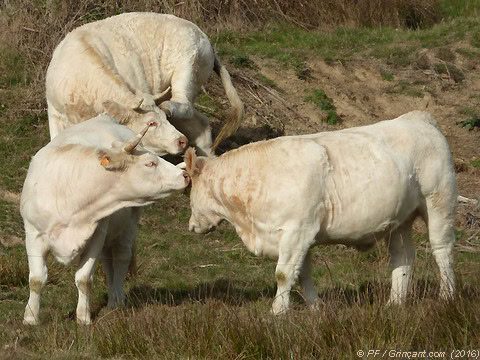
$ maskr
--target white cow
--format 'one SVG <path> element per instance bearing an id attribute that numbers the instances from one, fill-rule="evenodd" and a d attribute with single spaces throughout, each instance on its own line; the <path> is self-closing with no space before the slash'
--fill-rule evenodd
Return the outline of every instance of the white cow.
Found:
<path id="1" fill-rule="evenodd" d="M 114 116 L 119 123 L 126 125 L 136 132 L 140 131 L 150 119 L 149 114 L 155 115 L 158 125 L 147 133 L 143 141 L 146 148 L 160 155 L 167 153 L 176 154 L 186 149 L 187 140 L 180 131 L 207 156 L 211 153 L 212 139 L 208 118 L 196 111 L 193 102 L 213 70 L 220 76 L 228 98 L 233 107 L 234 115 L 229 123 L 224 126 L 214 146 L 235 131 L 243 117 L 243 104 L 239 98 L 226 69 L 222 66 L 207 37 L 197 26 L 190 22 L 171 15 L 150 13 L 127 13 L 83 25 L 70 32 L 55 49 L 46 76 L 46 88 L 50 134 L 52 140 L 62 129 L 106 111 Z M 166 114 L 176 129 L 167 121 Z"/>
<path id="2" fill-rule="evenodd" d="M 66 129 L 38 152 L 32 159 L 24 185 L 21 198 L 21 213 L 24 221 L 26 236 L 26 247 L 30 272 L 29 278 L 30 296 L 24 317 L 24 324 L 39 324 L 40 292 L 47 279 L 46 255 L 51 252 L 62 264 L 78 263 L 78 270 L 74 277 L 78 289 L 77 322 L 85 324 L 91 323 L 88 293 L 96 261 L 103 251 L 105 271 L 109 287 L 109 306 L 123 303 L 123 281 L 129 265 L 139 211 L 137 207 L 146 205 L 185 188 L 189 182 L 188 175 L 184 171 L 137 145 L 149 126 L 136 136 L 130 129 L 115 122 L 110 116 L 102 115 Z"/>
<path id="3" fill-rule="evenodd" d="M 386 238 L 393 268 L 390 303 L 401 303 L 405 301 L 411 276 L 415 250 L 412 241 L 412 222 L 420 215 L 428 225 L 430 243 L 441 274 L 440 296 L 444 298 L 451 298 L 455 293 L 454 256 L 454 227 L 456 203 L 456 183 L 451 154 L 446 140 L 435 126 L 435 122 L 429 113 L 414 111 L 393 120 L 380 122 L 373 125 L 311 135 L 286 137 L 246 145 L 216 158 L 197 157 L 191 148 L 186 152 L 185 163 L 192 182 L 190 230 L 201 233 L 211 230 L 224 218 L 231 222 L 248 249 L 258 255 L 264 255 L 278 259 L 276 270 L 277 292 L 272 311 L 277 315 L 288 309 L 291 286 L 299 279 L 307 304 L 314 306 L 318 298 L 311 276 L 311 247 L 320 244 L 343 244 L 356 247 L 361 250 L 371 247 L 378 238 Z"/>

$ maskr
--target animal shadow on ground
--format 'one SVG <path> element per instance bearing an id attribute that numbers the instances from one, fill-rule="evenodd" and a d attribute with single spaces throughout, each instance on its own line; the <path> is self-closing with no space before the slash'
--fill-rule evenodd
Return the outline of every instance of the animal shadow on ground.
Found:
<path id="1" fill-rule="evenodd" d="M 218 147 L 215 154 L 220 155 L 228 151 L 250 143 L 265 140 L 272 139 L 281 136 L 285 135 L 284 130 L 274 128 L 267 124 L 265 124 L 259 127 L 251 127 L 239 128 L 236 133 L 231 136 L 222 142 Z M 215 124 L 212 124 L 212 134 L 214 134 L 214 139 L 219 129 L 216 128 Z"/>
<path id="2" fill-rule="evenodd" d="M 132 308 L 139 309 L 151 304 L 158 304 L 173 307 L 186 303 L 205 303 L 211 299 L 229 306 L 240 306 L 264 298 L 273 300 L 277 291 L 274 283 L 261 289 L 251 287 L 247 284 L 224 279 L 219 279 L 211 282 L 204 282 L 192 288 L 173 290 L 165 288 L 155 288 L 147 284 L 142 284 L 131 288 L 127 295 L 127 301 L 126 308 Z M 365 281 L 357 288 L 331 287 L 319 292 L 319 297 L 324 307 L 347 308 L 377 304 L 386 304 L 390 294 L 390 281 Z M 412 304 L 426 300 L 438 300 L 439 282 L 419 278 L 413 285 L 408 297 L 408 302 Z M 480 299 L 480 290 L 465 284 L 458 287 L 457 296 L 468 300 Z M 291 290 L 292 308 L 301 310 L 306 306 L 299 291 Z M 106 307 L 108 299 L 105 293 L 101 304 L 96 305 L 92 312 L 93 319 L 97 318 L 101 310 Z M 74 319 L 74 312 L 70 312 L 70 318 Z"/>
<path id="3" fill-rule="evenodd" d="M 274 128 L 267 124 L 262 125 L 264 126 L 252 128 L 254 127 L 241 128 L 237 130 L 237 132 L 222 142 L 218 147 L 215 152 L 216 155 L 220 155 L 228 151 L 232 150 L 249 143 L 271 139 L 285 135 L 283 130 Z M 162 156 L 162 158 L 176 165 L 183 161 L 183 155 L 172 155 L 169 154 Z M 220 129 L 220 127 L 212 123 L 212 135 L 214 140 Z"/>
<path id="4" fill-rule="evenodd" d="M 276 290 L 274 286 L 268 286 L 261 290 L 252 288 L 247 284 L 241 284 L 225 279 L 219 279 L 212 282 L 204 282 L 192 288 L 173 290 L 165 288 L 155 288 L 147 284 L 143 284 L 132 287 L 126 295 L 126 308 L 133 308 L 138 309 L 150 304 L 154 304 L 165 305 L 171 307 L 175 307 L 187 302 L 204 303 L 210 300 L 215 300 L 230 306 L 240 306 L 249 302 L 255 301 L 263 297 L 269 298 L 273 298 Z M 106 306 L 108 302 L 108 296 L 105 292 L 101 303 L 93 307 L 92 312 L 92 318 L 96 319 L 99 314 Z M 74 319 L 74 312 L 71 312 L 69 317 Z"/>
<path id="5" fill-rule="evenodd" d="M 203 303 L 209 300 L 217 300 L 227 305 L 236 306 L 240 306 L 246 303 L 258 300 L 263 297 L 271 298 L 275 295 L 275 290 L 274 286 L 268 286 L 260 290 L 251 288 L 246 284 L 242 284 L 229 280 L 223 279 L 219 279 L 211 282 L 204 282 L 192 288 L 188 289 L 171 290 L 163 288 L 153 288 L 148 285 L 142 285 L 133 287 L 128 293 L 127 297 L 129 305 L 136 308 L 142 307 L 146 304 L 156 303 L 171 306 L 177 306 L 185 302 L 198 302 Z"/>

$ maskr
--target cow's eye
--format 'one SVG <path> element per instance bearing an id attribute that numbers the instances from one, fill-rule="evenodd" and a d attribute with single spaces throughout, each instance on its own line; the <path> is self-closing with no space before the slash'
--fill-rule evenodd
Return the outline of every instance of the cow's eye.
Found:
<path id="1" fill-rule="evenodd" d="M 154 161 L 152 161 L 144 165 L 147 167 L 156 167 L 157 165 L 158 164 Z"/>
<path id="2" fill-rule="evenodd" d="M 151 120 L 147 122 L 147 126 L 148 125 L 152 127 L 154 127 L 158 126 L 158 125 L 157 121 L 153 120 Z"/>

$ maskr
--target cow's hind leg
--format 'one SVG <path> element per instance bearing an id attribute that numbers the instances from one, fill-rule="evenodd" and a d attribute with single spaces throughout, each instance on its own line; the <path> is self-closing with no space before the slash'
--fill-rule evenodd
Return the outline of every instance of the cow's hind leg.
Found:
<path id="1" fill-rule="evenodd" d="M 408 221 L 407 223 L 403 224 L 392 232 L 389 239 L 387 239 L 389 249 L 391 266 L 392 266 L 392 284 L 389 304 L 400 304 L 405 302 L 407 295 L 408 289 L 412 276 L 412 268 L 415 255 L 415 250 L 412 238 L 412 222 Z"/>
<path id="2" fill-rule="evenodd" d="M 441 277 L 440 292 L 440 297 L 447 299 L 453 298 L 455 293 L 454 253 L 455 233 L 454 234 L 455 211 L 456 200 L 454 196 L 446 197 L 440 195 L 440 193 L 436 193 L 426 199 L 428 229 L 429 239 L 434 257 L 439 268 Z"/>
<path id="3" fill-rule="evenodd" d="M 300 285 L 302 289 L 305 300 L 308 306 L 309 306 L 315 310 L 319 303 L 319 299 L 317 291 L 314 285 L 313 280 L 311 274 L 311 262 L 312 264 L 311 255 L 311 251 L 309 250 L 306 255 L 302 266 L 300 272 L 299 277 Z"/>
<path id="4" fill-rule="evenodd" d="M 171 80 L 172 96 L 170 100 L 161 103 L 160 107 L 170 119 L 191 119 L 194 115 L 193 99 L 198 92 L 199 88 L 195 87 L 195 75 L 190 65 L 187 63 L 183 67 L 179 63 L 177 69 L 174 73 Z"/>
<path id="5" fill-rule="evenodd" d="M 28 303 L 25 310 L 23 323 L 27 325 L 35 325 L 39 324 L 40 293 L 47 280 L 46 251 L 42 239 L 38 237 L 36 232 L 31 232 L 26 229 L 26 249 L 28 258 L 29 274 L 29 285 L 30 293 Z"/>
<path id="6" fill-rule="evenodd" d="M 109 296 L 108 307 L 116 307 L 123 306 L 125 301 L 125 296 L 124 285 L 126 276 L 132 256 L 132 250 L 136 234 L 136 222 L 132 223 L 127 230 L 118 240 L 114 245 L 112 249 L 113 261 L 113 279 L 112 290 Z"/>
<path id="7" fill-rule="evenodd" d="M 93 274 L 98 257 L 101 253 L 105 240 L 105 236 L 108 226 L 108 220 L 103 219 L 99 224 L 88 244 L 86 248 L 80 257 L 79 267 L 75 275 L 75 281 L 78 291 L 78 302 L 76 312 L 77 322 L 80 324 L 87 325 L 91 324 L 91 320 L 89 298 L 89 289 L 91 285 Z"/>
<path id="8" fill-rule="evenodd" d="M 102 262 L 103 268 L 107 282 L 108 290 L 108 296 L 109 302 L 112 297 L 113 285 L 114 274 L 113 261 L 112 248 L 109 246 L 104 248 L 102 252 Z"/>
<path id="9" fill-rule="evenodd" d="M 276 268 L 275 276 L 277 281 L 277 292 L 272 307 L 272 312 L 276 315 L 284 313 L 289 308 L 290 292 L 292 287 L 297 280 L 303 268 L 305 259 L 313 242 L 316 233 L 306 233 L 298 229 L 297 231 L 288 231 L 284 230 L 281 236 L 279 251 L 279 256 Z M 308 296 L 312 296 L 310 292 Z"/>

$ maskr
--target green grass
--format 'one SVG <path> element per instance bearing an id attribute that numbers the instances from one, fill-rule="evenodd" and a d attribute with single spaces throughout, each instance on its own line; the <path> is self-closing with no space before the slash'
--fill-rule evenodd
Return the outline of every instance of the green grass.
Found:
<path id="1" fill-rule="evenodd" d="M 235 67 L 240 68 L 255 69 L 256 67 L 255 63 L 251 60 L 249 56 L 243 55 L 233 55 L 230 61 Z"/>
<path id="2" fill-rule="evenodd" d="M 400 47 L 395 47 L 386 46 L 384 47 L 377 47 L 369 54 L 378 59 L 383 60 L 386 64 L 400 67 L 405 66 L 411 63 L 411 56 L 414 52 L 416 50 L 416 46 Z"/>
<path id="3" fill-rule="evenodd" d="M 467 58 L 471 59 L 475 59 L 479 57 L 480 56 L 480 52 L 479 51 L 475 49 L 463 48 L 458 48 L 454 50 L 459 54 Z"/>
<path id="4" fill-rule="evenodd" d="M 305 62 L 303 62 L 295 64 L 295 74 L 299 80 L 307 80 L 311 78 L 311 70 Z"/>
<path id="5" fill-rule="evenodd" d="M 468 107 L 464 107 L 459 109 L 459 113 L 463 115 L 467 116 L 467 119 L 458 122 L 456 123 L 467 129 L 471 131 L 472 130 L 477 127 L 480 127 L 480 113 L 479 113 L 477 108 Z"/>
<path id="6" fill-rule="evenodd" d="M 11 86 L 24 85 L 28 84 L 29 80 L 28 71 L 26 71 L 26 63 L 24 57 L 20 53 L 13 49 L 9 48 L 0 47 L 0 86 Z"/>
<path id="7" fill-rule="evenodd" d="M 321 109 L 326 111 L 331 110 L 335 110 L 336 108 L 334 104 L 333 105 L 333 100 L 329 97 L 328 97 L 324 91 L 320 89 L 318 89 L 313 91 L 308 95 L 303 98 L 307 102 L 313 103 Z"/>
<path id="8" fill-rule="evenodd" d="M 414 82 L 410 82 L 406 80 L 401 80 L 393 84 L 386 89 L 387 93 L 398 94 L 399 94 L 416 98 L 420 98 L 424 96 L 424 92 L 420 90 L 416 87 L 421 84 L 417 84 Z"/>
<path id="9" fill-rule="evenodd" d="M 6 190 L 16 192 L 20 192 L 25 178 L 31 156 L 48 142 L 47 128 L 48 124 L 46 113 L 40 115 L 21 113 L 14 117 L 8 113 L 10 109 L 0 118 L 0 123 L 1 127 L 0 132 L 0 167 L 2 170 L 0 173 L 0 187 Z"/>
<path id="10" fill-rule="evenodd" d="M 296 68 L 301 68 L 307 57 L 320 57 L 331 64 L 337 61 L 344 63 L 360 52 L 370 52 L 371 56 L 384 60 L 389 64 L 397 66 L 406 66 L 410 64 L 414 53 L 419 49 L 424 48 L 429 49 L 439 47 L 446 49 L 450 44 L 463 40 L 468 40 L 476 47 L 480 47 L 480 23 L 476 19 L 463 17 L 435 25 L 430 28 L 415 31 L 389 28 L 374 29 L 342 28 L 326 31 L 308 31 L 288 24 L 274 25 L 270 24 L 260 31 L 240 32 L 229 31 L 221 33 L 213 40 L 221 56 L 241 57 L 256 56 L 274 60 L 285 66 Z M 442 57 L 449 51 L 445 50 Z"/>
<path id="11" fill-rule="evenodd" d="M 471 163 L 471 165 L 475 168 L 480 168 L 480 160 L 472 160 Z"/>
<path id="12" fill-rule="evenodd" d="M 204 93 L 202 93 L 195 99 L 195 104 L 200 105 L 200 110 L 208 116 L 212 116 L 217 115 L 222 113 L 223 109 L 216 99 L 209 95 Z"/>
<path id="13" fill-rule="evenodd" d="M 278 91 L 282 92 L 283 90 L 278 86 L 276 82 L 264 75 L 260 73 L 258 73 L 257 76 L 258 79 L 265 85 Z"/>
<path id="14" fill-rule="evenodd" d="M 312 103 L 321 109 L 327 112 L 326 119 L 327 124 L 332 125 L 336 125 L 340 119 L 336 112 L 336 108 L 331 98 L 327 96 L 325 92 L 321 89 L 317 89 L 310 92 L 310 94 L 304 97 L 304 101 Z"/>
<path id="15" fill-rule="evenodd" d="M 477 17 L 480 13 L 480 2 L 477 0 L 442 0 L 440 3 L 441 12 L 444 17 L 449 17 L 453 18 L 458 17 Z"/>
<path id="16" fill-rule="evenodd" d="M 381 70 L 380 74 L 383 80 L 388 81 L 393 81 L 394 79 L 394 74 L 390 72 L 385 70 Z"/>

